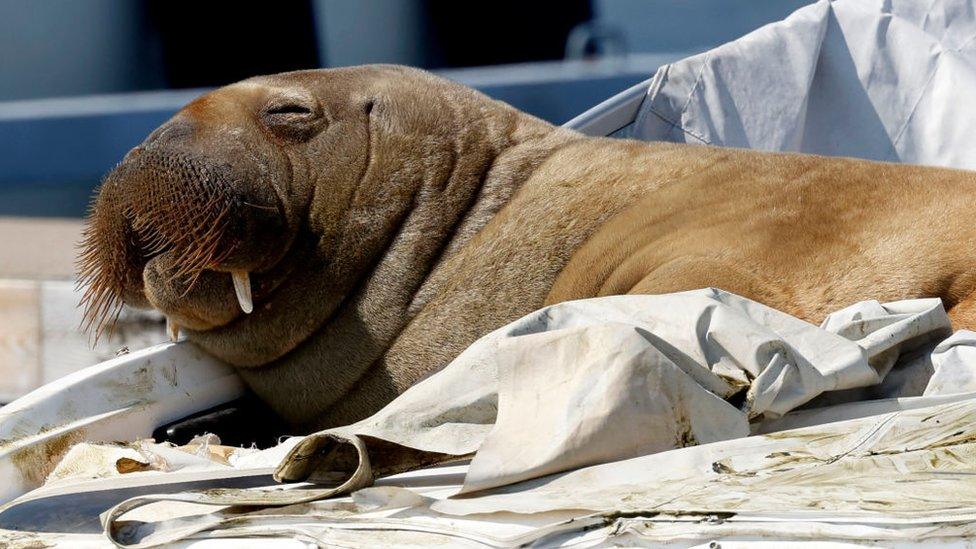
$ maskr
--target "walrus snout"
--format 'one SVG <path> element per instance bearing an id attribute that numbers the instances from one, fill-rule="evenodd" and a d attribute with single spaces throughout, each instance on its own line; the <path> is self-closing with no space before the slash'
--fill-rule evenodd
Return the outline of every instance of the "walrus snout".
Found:
<path id="1" fill-rule="evenodd" d="M 249 273 L 268 269 L 280 259 L 289 246 L 290 234 L 282 204 L 272 185 L 261 180 L 262 166 L 238 160 L 232 164 L 221 160 L 231 154 L 205 150 L 193 141 L 185 123 L 181 122 L 163 127 L 127 154 L 124 160 L 106 177 L 91 209 L 79 265 L 81 283 L 89 285 L 84 298 L 88 327 L 101 326 L 115 315 L 122 304 L 157 308 L 178 324 L 203 330 L 226 323 L 239 313 L 253 310 Z M 223 277 L 222 284 L 214 281 L 217 274 Z"/>

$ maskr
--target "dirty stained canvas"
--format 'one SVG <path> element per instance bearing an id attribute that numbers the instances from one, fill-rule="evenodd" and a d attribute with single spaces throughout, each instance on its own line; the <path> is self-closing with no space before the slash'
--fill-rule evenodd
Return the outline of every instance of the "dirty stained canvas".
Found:
<path id="1" fill-rule="evenodd" d="M 539 310 L 482 338 L 443 370 L 413 387 L 377 414 L 358 423 L 312 435 L 298 441 L 277 468 L 277 479 L 315 482 L 294 490 L 230 490 L 137 498 L 125 502 L 107 515 L 108 524 L 152 502 L 175 501 L 194 504 L 276 506 L 315 501 L 367 487 L 379 477 L 474 455 L 454 498 L 431 500 L 384 489 L 383 496 L 443 516 L 505 512 L 534 513 L 581 509 L 599 513 L 653 508 L 679 513 L 687 507 L 722 513 L 811 508 L 856 515 L 906 506 L 905 510 L 934 513 L 957 506 L 968 492 L 961 487 L 947 496 L 943 485 L 970 473 L 974 385 L 967 385 L 976 363 L 959 361 L 960 339 L 971 342 L 973 334 L 959 331 L 954 343 L 937 345 L 951 333 L 947 317 L 939 300 L 923 299 L 883 304 L 868 300 L 834 313 L 819 327 L 739 296 L 715 288 L 666 295 L 609 297 L 563 303 Z M 153 543 L 217 526 L 237 516 L 220 511 L 213 515 L 148 525 L 134 537 Z M 841 410 L 843 422 L 751 436 L 791 417 L 790 411 L 807 406 L 799 415 Z M 837 404 L 837 396 L 868 385 L 888 392 L 886 400 Z M 915 492 L 910 502 L 893 502 L 899 483 L 927 482 L 933 469 L 945 475 Z M 928 380 L 944 379 L 951 370 L 957 381 L 949 391 L 925 390 Z M 877 509 L 859 500 L 865 493 L 878 496 Z M 835 397 L 828 408 L 817 408 L 817 398 Z"/>

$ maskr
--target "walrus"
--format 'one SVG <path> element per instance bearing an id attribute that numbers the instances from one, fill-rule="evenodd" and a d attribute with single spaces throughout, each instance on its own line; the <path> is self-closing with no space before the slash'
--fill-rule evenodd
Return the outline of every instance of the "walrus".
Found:
<path id="1" fill-rule="evenodd" d="M 842 306 L 869 299 L 941 298 L 957 328 L 976 328 L 976 229 L 969 217 L 976 202 L 976 175 L 966 171 L 837 158 L 591 137 L 552 125 L 466 87 L 417 69 L 394 66 L 363 66 L 256 77 L 212 91 L 190 103 L 128 153 L 106 177 L 93 201 L 78 262 L 88 323 L 94 331 L 105 329 L 122 304 L 159 309 L 193 343 L 236 367 L 250 388 L 286 421 L 309 430 L 348 423 L 371 414 L 425 376 L 443 367 L 478 337 L 546 304 L 612 294 L 665 293 L 711 286 L 726 289 L 814 323 Z"/>

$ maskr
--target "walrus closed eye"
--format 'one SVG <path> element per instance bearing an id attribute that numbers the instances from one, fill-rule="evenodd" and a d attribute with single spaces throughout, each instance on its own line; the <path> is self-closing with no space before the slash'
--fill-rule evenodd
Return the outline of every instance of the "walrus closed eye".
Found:
<path id="1" fill-rule="evenodd" d="M 191 341 L 235 366 L 252 389 L 286 419 L 311 429 L 353 421 L 373 412 L 421 378 L 442 367 L 480 336 L 546 303 L 620 293 L 663 293 L 715 285 L 815 322 L 829 311 L 860 300 L 941 296 L 957 327 L 976 327 L 972 293 L 976 289 L 975 232 L 968 220 L 976 197 L 976 177 L 970 172 L 807 156 L 593 138 L 553 126 L 464 87 L 417 70 L 391 66 L 368 66 L 258 77 L 211 92 L 191 103 L 139 145 L 107 176 L 92 206 L 79 263 L 88 327 L 97 334 L 110 324 L 123 303 L 163 311 L 174 333 L 183 330 Z"/>

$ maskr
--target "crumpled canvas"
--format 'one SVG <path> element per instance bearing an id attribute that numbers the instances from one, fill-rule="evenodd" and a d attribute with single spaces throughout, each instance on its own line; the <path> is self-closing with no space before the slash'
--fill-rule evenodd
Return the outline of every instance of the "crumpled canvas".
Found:
<path id="1" fill-rule="evenodd" d="M 725 510 L 730 496 L 742 510 L 751 490 L 767 486 L 740 468 L 775 474 L 762 502 L 812 499 L 814 488 L 779 473 L 795 452 L 810 453 L 818 443 L 826 454 L 851 457 L 836 467 L 797 472 L 822 480 L 851 467 L 861 471 L 878 451 L 917 443 L 919 452 L 948 437 L 969 453 L 969 430 L 957 428 L 969 419 L 976 385 L 975 332 L 960 332 L 950 338 L 949 320 L 938 298 L 889 302 L 863 301 L 832 314 L 819 327 L 745 298 L 714 288 L 664 295 L 616 296 L 562 303 L 536 311 L 478 340 L 443 370 L 412 387 L 378 413 L 358 423 L 310 435 L 297 443 L 275 472 L 278 479 L 319 484 L 291 490 L 215 490 L 133 498 L 118 505 L 105 515 L 106 533 L 117 542 L 148 548 L 239 520 L 242 506 L 271 507 L 312 501 L 368 487 L 378 477 L 474 455 L 458 494 L 475 496 L 432 501 L 414 496 L 412 504 L 446 515 L 501 512 L 531 513 L 564 509 L 629 509 L 650 500 L 660 502 L 679 496 L 698 478 L 706 465 L 737 489 L 708 488 L 701 501 Z M 121 531 L 119 518 L 149 504 L 166 501 L 231 506 L 194 519 L 182 519 Z M 791 411 L 862 386 L 885 386 L 885 379 L 904 371 L 922 376 L 921 384 L 891 384 L 888 399 Z M 864 472 L 865 484 L 839 490 L 848 495 L 928 457 L 884 457 L 875 469 Z M 748 434 L 821 424 L 845 419 L 857 432 L 842 427 L 807 439 L 803 431 L 783 431 L 750 438 Z M 904 429 L 884 417 L 955 403 L 968 402 L 955 417 L 947 411 L 915 414 Z M 568 484 L 548 475 L 571 471 L 580 493 L 567 494 Z M 686 447 L 689 466 L 660 466 Z M 640 487 L 633 484 L 633 468 L 645 463 L 658 465 L 644 471 Z M 878 447 L 876 434 L 897 433 L 900 438 Z M 933 508 L 943 504 L 937 489 L 926 492 Z M 933 420 L 932 441 L 921 436 L 925 421 Z M 597 482 L 579 480 L 590 470 L 606 477 Z M 918 368 L 919 357 L 928 357 L 934 369 Z M 652 481 L 660 467 L 663 477 L 683 484 Z M 825 458 L 812 457 L 801 464 L 826 465 Z M 407 494 L 392 493 L 386 495 L 402 503 Z M 868 448 L 855 454 L 840 447 Z M 632 503 L 610 503 L 626 495 Z"/>
<path id="2" fill-rule="evenodd" d="M 209 539 L 275 535 L 327 545 L 358 547 L 388 544 L 419 546 L 561 547 L 706 546 L 724 538 L 783 542 L 787 541 L 902 546 L 950 544 L 976 536 L 976 485 L 972 481 L 976 451 L 976 394 L 970 394 L 900 399 L 903 405 L 880 409 L 860 418 L 674 450 L 574 470 L 478 493 L 476 497 L 450 497 L 454 490 L 426 491 L 415 483 L 364 488 L 345 498 L 242 513 L 242 507 L 224 509 L 194 517 L 186 516 L 186 504 L 161 502 L 154 512 L 140 508 L 143 517 L 127 516 L 126 528 L 113 530 L 113 541 L 129 548 L 157 546 L 205 530 Z M 162 510 L 181 518 L 159 519 Z"/>
<path id="3" fill-rule="evenodd" d="M 57 484 L 66 485 L 89 479 L 127 475 L 135 473 L 145 474 L 216 470 L 248 469 L 276 466 L 296 442 L 298 438 L 290 438 L 271 448 L 260 450 L 254 447 L 248 448 L 222 445 L 219 437 L 210 433 L 195 437 L 184 445 L 177 446 L 167 442 L 158 443 L 151 439 L 143 439 L 132 442 L 81 442 L 73 445 L 61 459 L 45 480 L 45 488 Z"/>
<path id="4" fill-rule="evenodd" d="M 904 353 L 925 345 L 930 347 L 950 334 L 949 322 L 939 299 L 922 299 L 883 304 L 868 300 L 832 314 L 821 328 L 737 295 L 714 288 L 666 295 L 614 296 L 558 304 L 536 311 L 480 339 L 440 372 L 414 386 L 374 416 L 355 424 L 312 435 L 297 444 L 275 473 L 280 480 L 330 483 L 342 491 L 363 487 L 379 476 L 474 454 L 462 491 L 473 492 L 589 465 L 614 461 L 691 445 L 748 436 L 751 422 L 780 416 L 827 392 L 880 384 Z"/>
<path id="5" fill-rule="evenodd" d="M 976 155 L 972 154 L 971 139 L 976 132 L 976 11 L 969 0 L 914 1 L 910 0 L 824 0 L 800 9 L 786 19 L 759 29 L 735 41 L 658 69 L 634 123 L 618 135 L 639 139 L 711 144 L 764 150 L 801 152 L 970 169 L 976 168 Z"/>

